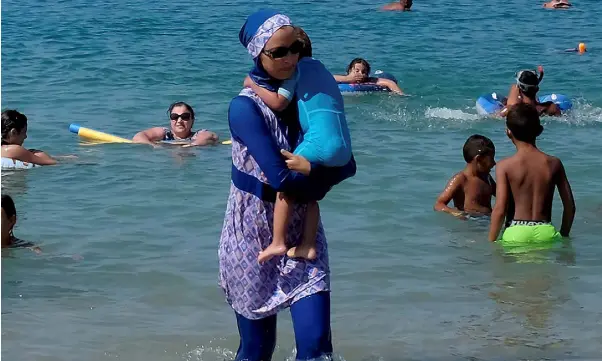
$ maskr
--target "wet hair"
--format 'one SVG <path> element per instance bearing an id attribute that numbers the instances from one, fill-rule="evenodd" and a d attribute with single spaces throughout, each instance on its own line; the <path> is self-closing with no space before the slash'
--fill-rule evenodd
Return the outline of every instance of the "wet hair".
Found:
<path id="1" fill-rule="evenodd" d="M 369 76 L 371 69 L 369 63 L 365 60 L 361 58 L 356 58 L 354 59 L 353 59 L 347 68 L 347 73 L 351 73 L 350 72 L 353 68 L 355 64 L 360 64 L 364 65 L 367 70 Z"/>
<path id="2" fill-rule="evenodd" d="M 413 1 L 411 0 L 401 0 L 400 3 L 402 3 L 404 5 L 404 9 L 410 9 L 413 4 Z"/>
<path id="3" fill-rule="evenodd" d="M 474 158 L 478 155 L 495 155 L 495 147 L 492 141 L 488 138 L 482 135 L 474 134 L 468 138 L 463 147 L 463 155 L 466 162 L 468 163 L 472 162 Z"/>
<path id="4" fill-rule="evenodd" d="M 540 122 L 539 113 L 534 105 L 523 103 L 519 103 L 509 109 L 506 119 L 506 126 L 511 132 L 514 138 L 520 141 L 532 143 L 543 131 L 543 127 Z"/>
<path id="5" fill-rule="evenodd" d="M 195 119 L 195 114 L 193 108 L 188 104 L 184 102 L 173 102 L 169 107 L 167 112 L 168 116 L 170 115 L 174 107 L 179 106 L 185 106 L 187 109 L 191 114 L 192 119 Z"/>
<path id="6" fill-rule="evenodd" d="M 310 40 L 308 36 L 305 31 L 301 28 L 299 27 L 295 27 L 295 31 L 298 38 L 303 44 L 304 45 L 303 50 L 299 53 L 299 58 L 308 57 L 312 57 L 312 45 Z"/>
<path id="7" fill-rule="evenodd" d="M 5 194 L 1 196 L 1 207 L 5 212 L 7 217 L 10 218 L 13 216 L 16 216 L 16 210 L 15 205 L 13 200 L 10 196 Z"/>
<path id="8" fill-rule="evenodd" d="M 7 139 L 10 131 L 14 129 L 20 132 L 27 126 L 27 117 L 23 114 L 15 110 L 6 110 L 1 113 L 2 123 L 2 144 L 6 144 Z"/>
<path id="9" fill-rule="evenodd" d="M 533 71 L 528 70 L 526 71 L 522 71 L 517 79 L 518 86 L 521 91 L 527 95 L 532 97 L 536 94 L 539 89 L 540 77 Z"/>

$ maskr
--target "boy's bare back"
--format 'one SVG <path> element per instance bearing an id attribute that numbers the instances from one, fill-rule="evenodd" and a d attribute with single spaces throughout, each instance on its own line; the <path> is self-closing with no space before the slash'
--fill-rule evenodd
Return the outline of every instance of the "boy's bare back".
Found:
<path id="1" fill-rule="evenodd" d="M 532 104 L 516 104 L 509 110 L 506 122 L 506 133 L 516 147 L 516 153 L 510 157 L 503 160 L 497 165 L 496 178 L 497 182 L 496 195 L 496 203 L 491 216 L 489 238 L 492 242 L 496 241 L 505 219 L 508 227 L 501 238 L 507 242 L 521 242 L 525 241 L 548 242 L 554 241 L 558 233 L 552 223 L 552 206 L 555 188 L 557 188 L 563 204 L 562 224 L 559 234 L 565 237 L 570 233 L 575 213 L 575 205 L 570 185 L 562 162 L 558 158 L 545 154 L 536 147 L 536 139 L 543 131 L 537 110 Z M 525 222 L 528 228 L 522 230 L 512 227 Z"/>
<path id="2" fill-rule="evenodd" d="M 502 188 L 500 181 L 507 182 L 509 194 L 509 211 L 506 215 L 508 219 L 550 222 L 555 188 L 568 187 L 568 184 L 562 163 L 558 158 L 550 156 L 533 147 L 533 148 L 519 151 L 514 155 L 499 162 L 497 166 L 498 180 L 498 187 Z"/>
<path id="3" fill-rule="evenodd" d="M 473 213 L 489 214 L 491 211 L 491 201 L 492 197 L 495 193 L 495 187 L 492 180 L 485 180 L 475 175 L 467 174 L 464 170 L 453 176 L 442 194 L 444 200 L 450 196 L 454 203 L 455 208 L 461 211 Z M 449 191 L 449 196 L 447 195 Z"/>

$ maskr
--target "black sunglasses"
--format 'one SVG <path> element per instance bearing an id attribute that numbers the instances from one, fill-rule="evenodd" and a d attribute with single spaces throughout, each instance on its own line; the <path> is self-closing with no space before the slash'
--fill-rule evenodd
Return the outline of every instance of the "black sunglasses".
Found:
<path id="1" fill-rule="evenodd" d="M 187 121 L 191 119 L 192 118 L 191 113 L 186 112 L 181 114 L 173 113 L 170 114 L 170 119 L 174 121 L 177 121 L 179 117 L 180 118 L 184 121 Z"/>
<path id="2" fill-rule="evenodd" d="M 290 54 L 298 54 L 303 50 L 304 45 L 301 41 L 297 40 L 288 47 L 278 47 L 268 50 L 263 50 L 262 52 L 267 55 L 273 59 L 279 59 L 284 57 Z"/>

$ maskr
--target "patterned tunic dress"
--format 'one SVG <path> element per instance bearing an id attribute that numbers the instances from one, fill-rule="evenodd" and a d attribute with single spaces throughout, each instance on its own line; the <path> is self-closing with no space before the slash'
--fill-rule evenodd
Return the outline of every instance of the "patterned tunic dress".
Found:
<path id="1" fill-rule="evenodd" d="M 231 185 L 219 247 L 219 280 L 227 301 L 237 313 L 249 319 L 259 319 L 273 315 L 298 300 L 318 292 L 330 290 L 329 266 L 326 240 L 321 221 L 319 225 L 316 243 L 318 258 L 313 261 L 291 259 L 285 256 L 273 258 L 261 266 L 257 260 L 259 252 L 270 244 L 273 234 L 274 202 L 263 200 L 254 194 L 239 189 L 233 180 Z M 268 183 L 267 179 L 246 146 L 232 137 L 232 150 L 233 174 L 240 172 L 247 176 L 254 177 L 264 184 Z M 250 89 L 244 88 L 239 95 L 250 97 L 259 107 L 274 140 L 283 149 L 290 149 L 285 128 L 280 125 L 277 117 Z M 306 211 L 306 206 L 295 204 L 287 235 L 287 244 L 292 245 L 300 244 Z"/>

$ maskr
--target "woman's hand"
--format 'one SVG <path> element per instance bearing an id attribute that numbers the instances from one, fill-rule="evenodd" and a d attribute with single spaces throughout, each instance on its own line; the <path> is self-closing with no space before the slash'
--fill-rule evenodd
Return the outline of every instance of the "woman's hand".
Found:
<path id="1" fill-rule="evenodd" d="M 198 133 L 194 139 L 190 144 L 190 146 L 212 145 L 218 142 L 219 138 L 217 134 L 213 132 L 209 131 L 202 131 Z"/>
<path id="2" fill-rule="evenodd" d="M 301 156 L 295 155 L 283 149 L 282 148 L 281 153 L 286 159 L 286 163 L 288 168 L 295 171 L 299 172 L 306 176 L 309 176 L 311 169 L 311 163 Z"/>

